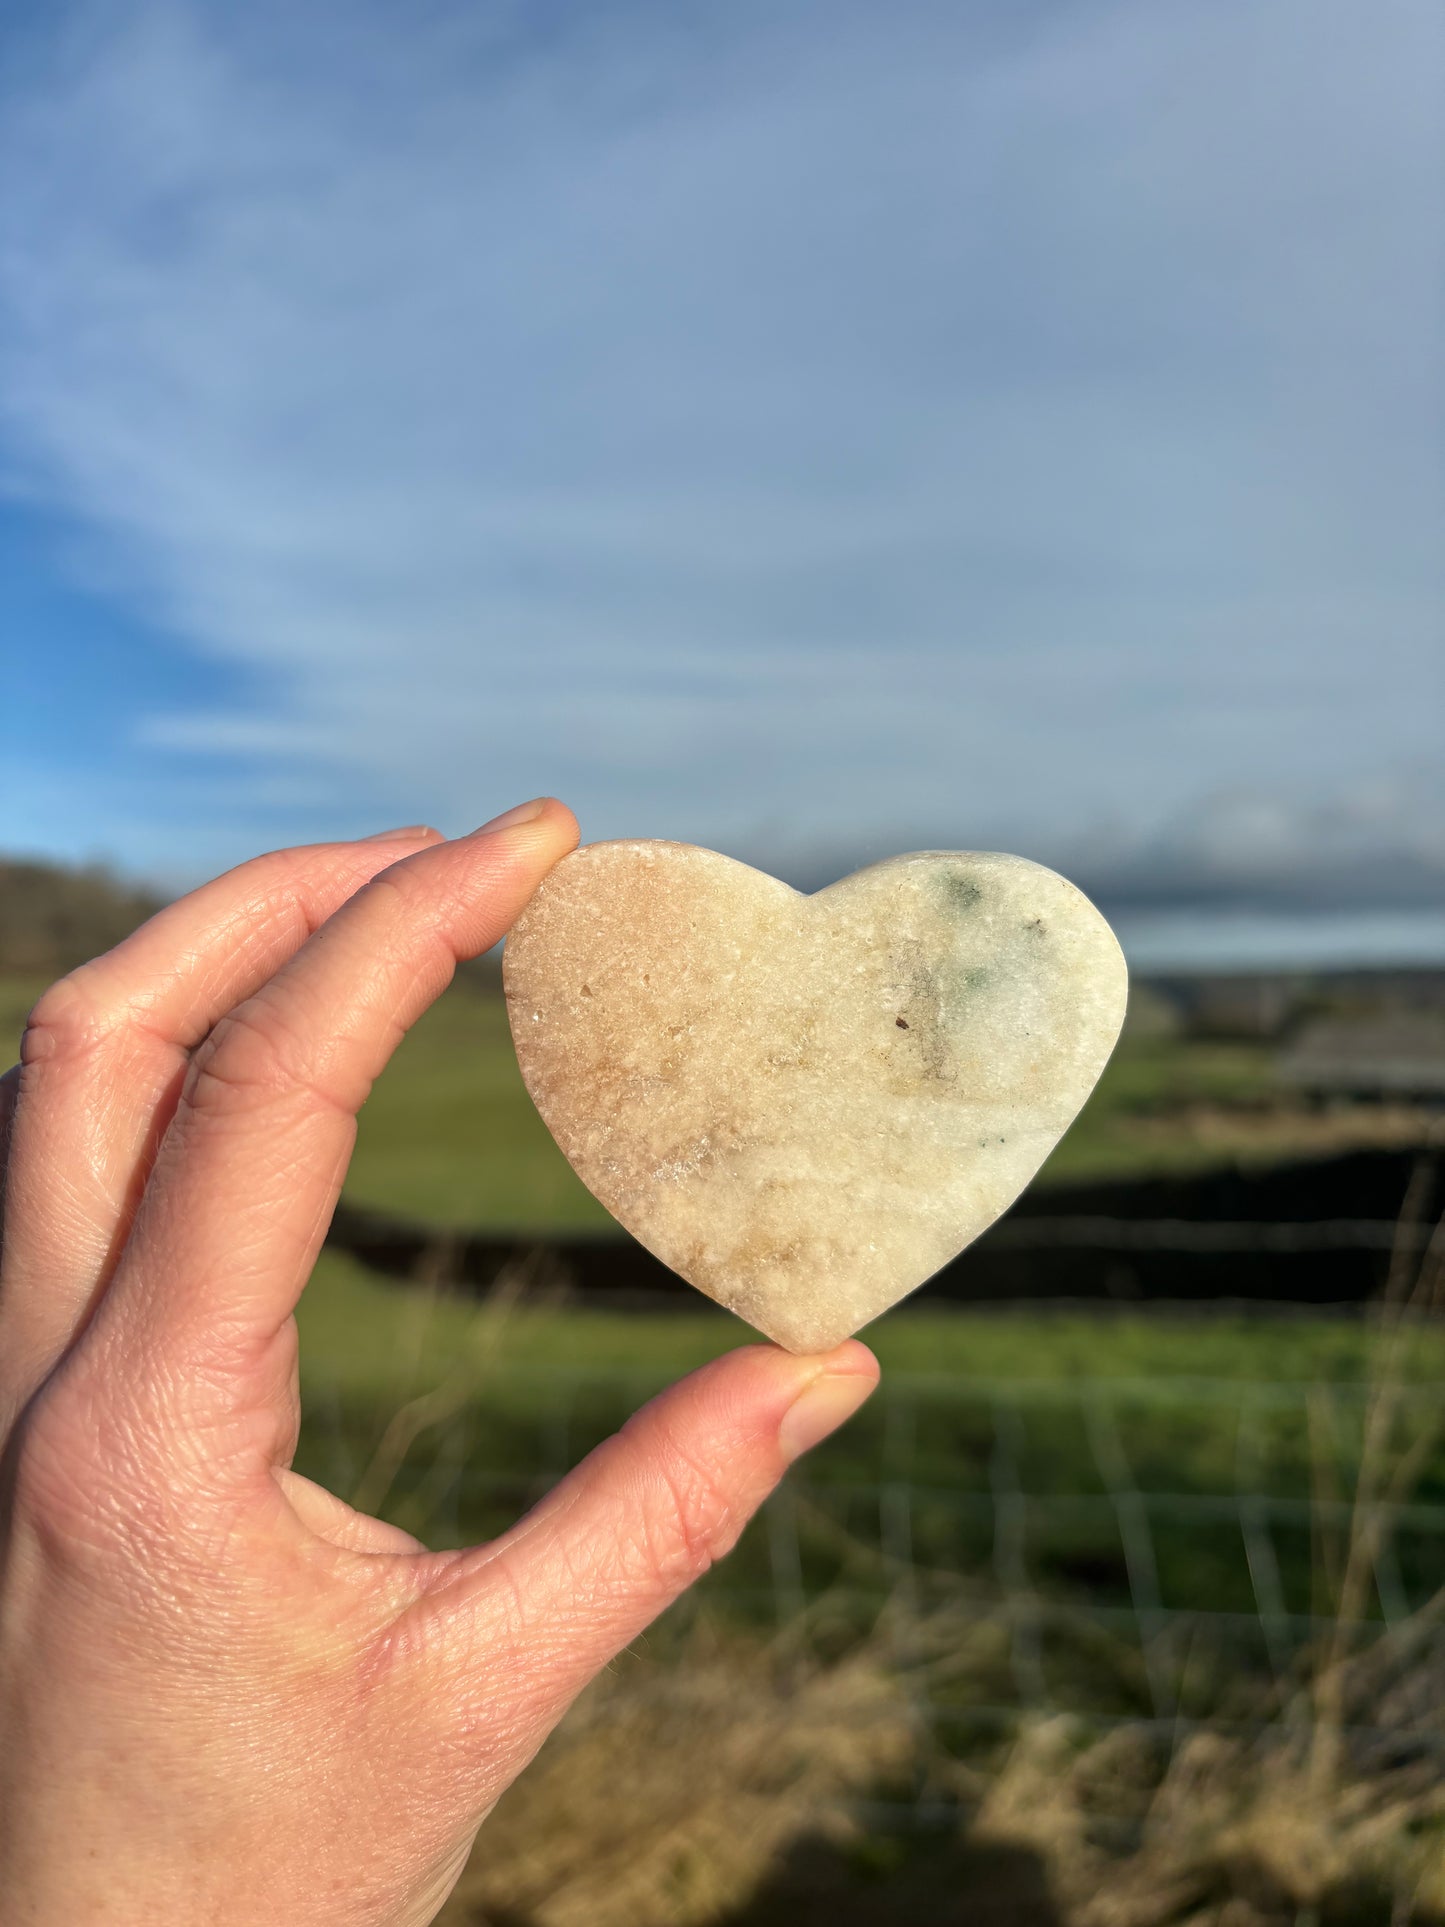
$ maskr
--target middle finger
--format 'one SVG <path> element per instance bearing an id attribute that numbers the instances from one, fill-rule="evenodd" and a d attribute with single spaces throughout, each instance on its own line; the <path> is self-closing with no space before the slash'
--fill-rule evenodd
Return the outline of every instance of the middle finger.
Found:
<path id="1" fill-rule="evenodd" d="M 165 908 L 110 952 L 70 973 L 41 998 L 26 1030 L 6 1167 L 0 1303 L 0 1404 L 25 1400 L 71 1340 L 108 1280 L 184 1077 L 190 1051 L 228 1010 L 258 989 L 335 909 L 379 871 L 441 836 L 420 826 L 385 838 L 280 851 L 250 861 Z"/>

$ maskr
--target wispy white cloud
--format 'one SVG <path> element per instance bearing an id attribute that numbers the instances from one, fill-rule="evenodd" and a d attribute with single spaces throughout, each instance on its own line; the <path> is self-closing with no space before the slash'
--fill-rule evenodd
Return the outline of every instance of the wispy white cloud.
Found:
<path id="1" fill-rule="evenodd" d="M 1094 849 L 1100 866 L 1242 868 L 1361 846 L 1349 798 L 1380 797 L 1370 843 L 1429 866 L 1445 804 L 1396 776 L 1434 757 L 1445 691 L 1440 632 L 1442 545 L 1439 165 L 1445 20 L 1430 0 L 1198 0 L 1099 4 L 531 8 L 217 9 L 175 1 L 69 11 L 0 108 L 0 408 L 11 480 L 93 526 L 121 589 L 196 648 L 258 670 L 265 695 L 242 713 L 156 713 L 142 727 L 154 749 L 332 771 L 368 806 L 460 822 L 497 796 L 556 787 L 578 801 L 591 833 L 657 833 L 798 852 L 902 837 Z"/>

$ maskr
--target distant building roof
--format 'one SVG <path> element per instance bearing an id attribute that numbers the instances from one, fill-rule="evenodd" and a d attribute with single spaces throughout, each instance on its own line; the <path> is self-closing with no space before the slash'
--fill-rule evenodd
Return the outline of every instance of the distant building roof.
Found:
<path id="1" fill-rule="evenodd" d="M 1280 1056 L 1277 1069 L 1280 1080 L 1310 1094 L 1410 1098 L 1445 1101 L 1445 1019 L 1430 1012 L 1406 1012 L 1375 1017 L 1322 1019 L 1307 1026 Z"/>

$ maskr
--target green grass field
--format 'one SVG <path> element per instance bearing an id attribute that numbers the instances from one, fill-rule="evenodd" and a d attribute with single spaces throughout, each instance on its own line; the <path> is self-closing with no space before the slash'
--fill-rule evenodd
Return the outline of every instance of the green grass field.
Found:
<path id="1" fill-rule="evenodd" d="M 1362 1320 L 990 1314 L 906 1306 L 866 1333 L 885 1369 L 880 1396 L 800 1471 L 785 1494 L 787 1545 L 780 1554 L 778 1508 L 752 1529 L 703 1594 L 732 1614 L 767 1619 L 808 1599 L 880 1601 L 905 1576 L 912 1591 L 949 1598 L 962 1586 L 987 1599 L 1018 1590 L 1101 1624 L 1129 1651 L 1138 1646 L 1137 1608 L 1206 1619 L 1228 1631 L 1230 1666 L 1261 1663 L 1259 1611 L 1273 1604 L 1298 1639 L 1333 1612 L 1361 1464 L 1364 1416 L 1382 1341 Z M 645 1315 L 456 1299 L 383 1285 L 332 1253 L 320 1264 L 301 1311 L 307 1420 L 298 1464 L 311 1475 L 438 1545 L 476 1541 L 506 1528 L 555 1478 L 671 1379 L 755 1335 L 715 1309 Z M 1390 1535 L 1390 1567 L 1363 1607 L 1367 1618 L 1417 1608 L 1445 1582 L 1439 1509 L 1445 1506 L 1445 1462 L 1436 1413 L 1445 1372 L 1445 1332 L 1420 1329 L 1393 1358 L 1399 1405 L 1382 1446 L 1393 1467 L 1413 1448 L 1418 1458 Z M 1020 1521 L 1011 1570 L 999 1568 L 1001 1504 Z M 1139 1598 L 1138 1520 L 1145 1519 L 1154 1592 Z M 1279 1595 L 1260 1601 L 1259 1546 L 1268 1543 Z M 1196 1666 L 1195 1691 L 1215 1694 L 1230 1673 Z M 1115 1706 L 1129 1666 L 1105 1668 L 1104 1696 Z"/>
<path id="2" fill-rule="evenodd" d="M 305 1349 L 336 1389 L 385 1409 L 462 1366 L 489 1384 L 488 1399 L 508 1399 L 527 1373 L 539 1369 L 610 1375 L 635 1382 L 641 1397 L 739 1343 L 761 1342 L 745 1323 L 700 1299 L 695 1309 L 646 1314 L 496 1301 L 485 1304 L 378 1280 L 342 1253 L 327 1252 L 318 1265 L 300 1312 Z M 891 1378 L 1072 1386 L 1099 1379 L 1147 1381 L 1164 1393 L 1174 1384 L 1229 1380 L 1242 1387 L 1277 1382 L 1358 1388 L 1369 1381 L 1378 1343 L 1372 1324 L 1354 1317 L 1204 1315 L 1162 1318 L 1144 1313 L 976 1313 L 968 1309 L 907 1304 L 869 1327 L 865 1336 Z M 1445 1380 L 1445 1330 L 1424 1329 L 1413 1338 L 1402 1369 L 1411 1381 Z"/>
<path id="3" fill-rule="evenodd" d="M 606 1229 L 612 1221 L 571 1172 L 529 1101 L 518 1072 L 503 1005 L 496 995 L 461 983 L 443 997 L 405 1039 L 364 1110 L 346 1192 L 356 1201 L 448 1226 L 532 1230 Z M 1221 1155 L 1219 1145 L 1200 1141 L 1177 1117 L 1187 1106 L 1256 1103 L 1270 1094 L 1268 1052 L 1249 1045 L 1124 1041 L 1082 1115 L 1045 1168 L 1041 1181 L 1198 1165 Z M 40 984 L 0 979 L 0 1032 L 15 1038 Z M 1252 1134 L 1239 1148 L 1261 1154 Z"/>
<path id="4" fill-rule="evenodd" d="M 529 1101 L 517 1069 L 503 1004 L 493 992 L 460 982 L 426 1014 L 404 1041 L 365 1107 L 346 1192 L 354 1201 L 447 1227 L 529 1231 L 607 1229 L 613 1221 L 570 1170 Z M 1234 1159 L 1262 1161 L 1380 1138 L 1381 1127 L 1401 1129 L 1394 1119 L 1365 1111 L 1324 1121 L 1274 1104 L 1270 1049 L 1256 1044 L 1124 1038 L 1081 1115 L 1042 1170 L 1040 1184 L 1195 1168 Z M 0 1035 L 16 1036 L 39 984 L 0 978 Z"/>
<path id="5" fill-rule="evenodd" d="M 504 1007 L 493 997 L 459 988 L 440 1001 L 407 1038 L 365 1109 L 347 1191 L 355 1200 L 449 1225 L 527 1229 L 604 1229 L 611 1220 L 570 1171 L 527 1099 L 514 1058 Z M 1160 1106 L 1262 1097 L 1269 1089 L 1267 1054 L 1251 1046 L 1140 1043 L 1123 1045 L 1085 1111 L 1047 1166 L 1043 1181 L 1206 1162 L 1208 1154 L 1157 1116 Z"/>

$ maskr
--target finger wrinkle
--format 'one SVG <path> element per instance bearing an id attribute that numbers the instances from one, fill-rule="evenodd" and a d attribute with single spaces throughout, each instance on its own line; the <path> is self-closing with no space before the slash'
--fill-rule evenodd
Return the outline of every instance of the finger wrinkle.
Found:
<path id="1" fill-rule="evenodd" d="M 131 993 L 122 992 L 115 1022 L 138 1021 L 142 1014 L 165 1010 L 179 996 L 187 999 L 160 1035 L 165 1043 L 187 1050 L 202 1041 L 211 1025 L 202 1014 L 214 1001 L 217 974 L 224 984 L 249 981 L 257 970 L 284 960 L 320 929 L 335 909 L 335 885 L 352 881 L 346 872 L 354 870 L 357 889 L 372 875 L 371 866 L 344 847 L 317 846 L 336 860 L 297 876 L 285 852 L 258 859 L 219 881 L 233 883 L 254 866 L 256 887 L 239 903 L 230 899 L 195 931 L 191 920 L 214 885 L 161 911 L 132 938 L 72 974 L 95 975 L 103 985 L 113 976 L 131 977 L 139 970 L 146 980 Z M 170 947 L 172 925 L 186 924 L 187 939 L 179 961 Z M 164 952 L 167 960 L 157 985 L 157 971 L 144 968 L 151 952 Z M 207 980 L 207 966 L 219 949 L 223 966 Z M 283 876 L 282 894 L 270 879 L 278 870 Z"/>
<path id="2" fill-rule="evenodd" d="M 198 1119 L 251 1117 L 278 1104 L 293 1104 L 301 1098 L 303 1112 L 328 1114 L 354 1125 L 355 1113 L 370 1090 L 372 1080 L 364 1079 L 365 1088 L 355 1101 L 327 1087 L 317 1076 L 277 1068 L 248 1075 L 227 1062 L 219 1050 L 211 1060 L 201 1065 L 194 1061 L 180 1100 L 180 1111 Z"/>
<path id="3" fill-rule="evenodd" d="M 22 1068 L 45 1065 L 64 1055 L 83 1055 L 105 1040 L 108 1030 L 104 1013 L 86 993 L 81 979 L 83 969 L 57 979 L 42 994 L 27 1016 L 20 1040 L 20 1064 Z"/>
<path id="4" fill-rule="evenodd" d="M 408 923 L 420 913 L 425 915 L 455 964 L 458 955 L 470 955 L 476 942 L 488 944 L 496 939 L 490 934 L 474 940 L 470 928 L 480 919 L 492 924 L 498 904 L 515 894 L 521 903 L 533 883 L 534 866 L 524 850 L 491 853 L 487 868 L 479 876 L 475 868 L 460 868 L 438 887 L 434 874 L 436 867 L 405 862 L 379 874 L 368 884 L 365 894 L 386 892 L 397 897 Z M 461 844 L 438 847 L 436 857 L 450 859 Z"/>
<path id="5" fill-rule="evenodd" d="M 740 1529 L 732 1526 L 733 1510 L 714 1486 L 700 1485 L 676 1466 L 663 1466 L 637 1500 L 621 1521 L 612 1556 L 591 1566 L 593 1582 L 628 1606 L 647 1595 L 665 1603 L 706 1574 L 731 1547 Z"/>
<path id="6" fill-rule="evenodd" d="M 188 969 L 176 971 L 172 992 L 189 992 L 186 1004 L 173 1018 L 174 1044 L 181 1050 L 193 1049 L 202 1043 L 214 1025 L 209 1014 L 219 989 L 223 996 L 227 989 L 204 977 L 207 950 L 219 943 L 226 947 L 223 986 L 238 990 L 252 982 L 258 973 L 284 961 L 321 927 L 328 914 L 320 903 L 308 904 L 293 900 L 283 905 L 268 904 L 245 907 L 219 924 L 191 948 Z M 145 1007 L 153 1009 L 165 1002 L 163 995 L 148 999 Z"/>

